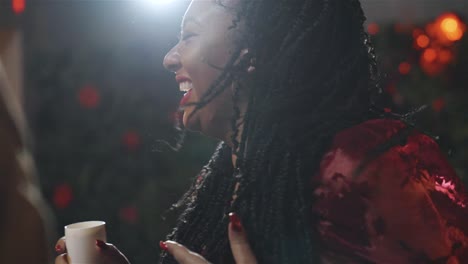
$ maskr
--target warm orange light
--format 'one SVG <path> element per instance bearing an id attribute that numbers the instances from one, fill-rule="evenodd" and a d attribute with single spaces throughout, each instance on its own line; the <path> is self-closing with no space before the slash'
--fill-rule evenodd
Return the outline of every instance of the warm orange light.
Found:
<path id="1" fill-rule="evenodd" d="M 399 65 L 398 69 L 400 73 L 400 74 L 405 75 L 409 74 L 409 73 L 411 70 L 411 64 L 410 64 L 407 62 L 403 62 Z"/>
<path id="2" fill-rule="evenodd" d="M 438 26 L 440 34 L 447 40 L 451 42 L 457 41 L 461 39 L 466 29 L 466 26 L 455 14 L 449 13 L 448 14 L 444 14 L 439 17 L 438 22 Z"/>
<path id="3" fill-rule="evenodd" d="M 11 1 L 13 11 L 17 14 L 24 12 L 26 5 L 25 0 L 12 0 L 12 3 Z"/>
<path id="4" fill-rule="evenodd" d="M 445 64 L 449 63 L 452 59 L 453 58 L 452 54 L 450 50 L 441 50 L 439 53 L 438 58 L 440 62 Z"/>
<path id="5" fill-rule="evenodd" d="M 447 17 L 443 19 L 440 24 L 441 29 L 446 33 L 452 33 L 458 30 L 459 28 L 459 22 L 453 17 Z"/>
<path id="6" fill-rule="evenodd" d="M 446 37 L 451 41 L 457 41 L 461 39 L 463 35 L 463 31 L 459 28 L 458 28 L 453 32 L 446 32 Z"/>
<path id="7" fill-rule="evenodd" d="M 368 33 L 371 35 L 376 35 L 379 31 L 380 30 L 378 24 L 376 23 L 370 23 L 368 26 Z"/>
<path id="8" fill-rule="evenodd" d="M 425 50 L 423 54 L 423 59 L 427 62 L 432 62 L 436 60 L 437 56 L 437 54 L 435 50 L 431 48 L 429 48 Z"/>
<path id="9" fill-rule="evenodd" d="M 417 45 L 421 48 L 425 48 L 429 45 L 430 41 L 429 37 L 427 35 L 423 34 L 421 35 L 419 35 L 416 40 Z"/>

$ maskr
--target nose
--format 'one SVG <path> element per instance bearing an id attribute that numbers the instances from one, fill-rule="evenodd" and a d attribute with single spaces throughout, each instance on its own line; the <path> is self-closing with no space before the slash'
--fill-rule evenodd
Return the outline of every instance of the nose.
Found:
<path id="1" fill-rule="evenodd" d="M 165 68 L 172 72 L 177 72 L 181 67 L 180 55 L 177 50 L 176 47 L 173 47 L 166 55 L 163 61 L 163 64 Z"/>

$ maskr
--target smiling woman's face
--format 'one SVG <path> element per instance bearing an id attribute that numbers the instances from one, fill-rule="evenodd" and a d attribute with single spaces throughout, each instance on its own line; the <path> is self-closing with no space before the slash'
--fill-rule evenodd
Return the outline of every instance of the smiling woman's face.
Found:
<path id="1" fill-rule="evenodd" d="M 193 0 L 185 13 L 182 24 L 181 39 L 168 53 L 164 59 L 164 66 L 176 74 L 176 79 L 182 91 L 187 92 L 182 100 L 182 104 L 200 102 L 212 83 L 219 77 L 232 54 L 235 47 L 235 39 L 239 32 L 239 28 L 229 29 L 233 24 L 234 16 L 225 6 L 221 5 L 214 0 Z M 212 100 L 205 106 L 193 113 L 196 106 L 189 106 L 184 109 L 183 124 L 187 129 L 197 131 L 224 140 L 228 140 L 233 113 L 232 92 L 231 88 L 226 88 L 223 92 Z"/>

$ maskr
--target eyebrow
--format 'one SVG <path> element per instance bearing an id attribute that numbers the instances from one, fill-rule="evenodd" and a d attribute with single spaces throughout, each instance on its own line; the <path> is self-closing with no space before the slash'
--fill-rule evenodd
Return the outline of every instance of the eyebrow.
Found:
<path id="1" fill-rule="evenodd" d="M 199 26 L 201 26 L 200 22 L 194 17 L 192 16 L 188 16 L 190 17 L 185 17 L 182 23 L 181 28 L 183 28 L 190 22 L 192 22 Z"/>

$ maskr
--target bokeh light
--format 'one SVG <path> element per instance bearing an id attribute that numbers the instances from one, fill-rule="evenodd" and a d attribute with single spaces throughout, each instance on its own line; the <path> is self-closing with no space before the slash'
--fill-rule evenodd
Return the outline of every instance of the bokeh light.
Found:
<path id="1" fill-rule="evenodd" d="M 424 34 L 419 35 L 416 39 L 416 42 L 417 46 L 421 48 L 425 48 L 429 46 L 430 42 L 430 40 L 428 36 Z"/>
<path id="2" fill-rule="evenodd" d="M 432 107 L 435 112 L 441 112 L 444 108 L 446 104 L 445 99 L 443 98 L 439 98 L 435 99 L 432 103 Z"/>
<path id="3" fill-rule="evenodd" d="M 124 207 L 119 210 L 119 217 L 125 222 L 129 224 L 133 224 L 137 223 L 139 218 L 139 214 L 137 208 L 134 206 L 126 206 L 128 207 Z"/>
<path id="4" fill-rule="evenodd" d="M 409 74 L 411 70 L 411 64 L 405 61 L 405 62 L 400 63 L 399 67 L 398 68 L 398 69 L 400 73 L 400 74 L 405 75 Z"/>
<path id="5" fill-rule="evenodd" d="M 132 151 L 136 150 L 140 145 L 141 141 L 139 134 L 135 131 L 131 130 L 126 132 L 125 132 L 122 137 L 122 141 L 123 145 L 128 149 L 126 150 Z"/>
<path id="6" fill-rule="evenodd" d="M 56 186 L 54 190 L 53 197 L 53 202 L 56 208 L 61 209 L 68 207 L 73 198 L 72 189 L 68 184 L 61 184 L 57 186 Z"/>
<path id="7" fill-rule="evenodd" d="M 434 62 L 437 58 L 437 54 L 436 50 L 432 48 L 427 48 L 423 53 L 423 59 L 427 62 Z"/>
<path id="8" fill-rule="evenodd" d="M 463 36 L 464 33 L 466 29 L 466 25 L 454 14 L 450 13 L 445 13 L 447 14 L 442 14 L 437 20 L 438 28 L 441 34 L 449 41 L 454 42 L 460 40 Z"/>
<path id="9" fill-rule="evenodd" d="M 367 29 L 368 33 L 371 35 L 376 35 L 379 31 L 380 29 L 378 24 L 376 23 L 369 23 Z"/>
<path id="10" fill-rule="evenodd" d="M 96 88 L 92 85 L 85 85 L 79 90 L 78 95 L 78 99 L 79 103 L 83 108 L 90 109 L 95 108 L 99 105 L 100 101 L 100 95 Z"/>
<path id="11" fill-rule="evenodd" d="M 25 0 L 12 0 L 12 7 L 13 11 L 17 14 L 19 14 L 23 13 L 26 7 L 26 3 Z"/>

